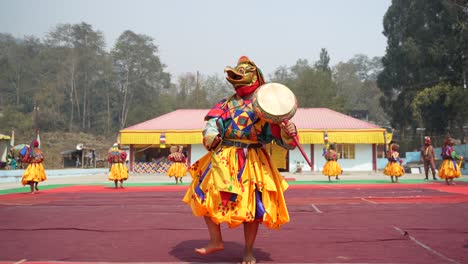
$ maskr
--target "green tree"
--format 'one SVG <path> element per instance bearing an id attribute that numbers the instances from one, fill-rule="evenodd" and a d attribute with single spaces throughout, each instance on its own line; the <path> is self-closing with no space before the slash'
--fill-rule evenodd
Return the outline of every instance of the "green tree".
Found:
<path id="1" fill-rule="evenodd" d="M 410 104 L 417 93 L 426 87 L 431 87 L 442 82 L 446 82 L 455 87 L 462 87 L 466 72 L 467 62 L 467 48 L 468 42 L 466 38 L 468 22 L 468 15 L 465 2 L 456 0 L 394 0 L 384 16 L 384 34 L 387 38 L 387 49 L 382 61 L 384 69 L 378 76 L 378 85 L 385 95 L 382 100 L 382 104 L 391 117 L 393 125 L 400 129 L 414 126 L 413 117 Z"/>
<path id="2" fill-rule="evenodd" d="M 48 51 L 50 58 L 45 59 L 45 63 L 50 63 L 50 69 L 54 69 L 58 76 L 57 81 L 61 83 L 59 86 L 63 92 L 68 95 L 63 98 L 71 103 L 69 104 L 64 104 L 65 112 L 69 114 L 68 123 L 69 130 L 72 130 L 74 126 L 87 130 L 97 126 L 95 116 L 92 112 L 92 108 L 100 108 L 101 102 L 93 99 L 100 97 L 101 91 L 97 89 L 97 83 L 102 79 L 100 75 L 104 72 L 103 67 L 103 62 L 106 55 L 104 38 L 102 32 L 94 30 L 91 25 L 84 23 L 79 24 L 60 24 L 48 33 L 46 40 Z"/>
<path id="3" fill-rule="evenodd" d="M 324 48 L 322 48 L 319 56 L 319 60 L 314 65 L 316 69 L 331 74 L 331 69 L 329 65 L 330 61 L 330 57 L 326 49 Z"/>
<path id="4" fill-rule="evenodd" d="M 456 130 L 459 130 L 461 135 L 464 135 L 462 125 L 467 121 L 468 111 L 466 106 L 468 103 L 468 92 L 460 87 L 454 87 L 446 83 L 442 83 L 432 87 L 426 88 L 419 92 L 414 99 L 411 104 L 413 115 L 419 126 L 424 127 L 429 134 L 441 135 L 445 133 L 447 127 L 452 127 Z"/>
<path id="5" fill-rule="evenodd" d="M 158 50 L 151 37 L 127 30 L 120 35 L 112 51 L 112 55 L 117 76 L 117 82 L 119 89 L 119 102 L 121 106 L 119 117 L 119 123 L 121 128 L 125 127 L 129 119 L 136 123 L 144 120 L 157 114 L 157 99 L 162 89 L 168 89 L 170 86 L 170 74 L 164 71 L 165 65 L 161 63 L 160 59 L 157 54 Z"/>
<path id="6" fill-rule="evenodd" d="M 37 87 L 37 80 L 35 77 L 35 71 L 34 67 L 37 63 L 36 60 L 39 54 L 41 48 L 41 44 L 39 40 L 31 36 L 18 40 L 7 34 L 0 34 L 0 67 L 1 71 L 0 76 L 2 80 L 2 94 L 5 98 L 7 104 L 14 104 L 18 110 L 26 111 L 32 109 L 32 100 L 34 93 L 34 87 Z"/>
<path id="7" fill-rule="evenodd" d="M 380 58 L 376 57 L 371 59 L 364 55 L 360 54 L 355 56 L 347 62 L 339 62 L 333 69 L 333 78 L 337 86 L 337 96 L 343 100 L 344 111 L 349 113 L 353 111 L 367 111 L 369 116 L 369 120 L 382 125 L 388 125 L 388 118 L 380 103 L 380 98 L 382 98 L 383 94 L 377 86 L 376 79 L 377 74 L 381 71 L 381 67 Z"/>

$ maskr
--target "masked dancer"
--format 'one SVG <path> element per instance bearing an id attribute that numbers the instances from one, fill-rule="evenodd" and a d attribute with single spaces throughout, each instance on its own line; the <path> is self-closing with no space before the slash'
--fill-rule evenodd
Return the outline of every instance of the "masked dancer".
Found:
<path id="1" fill-rule="evenodd" d="M 404 170 L 402 166 L 400 165 L 404 162 L 403 161 L 399 156 L 399 146 L 396 142 L 392 141 L 391 141 L 389 145 L 389 149 L 387 152 L 387 156 L 388 162 L 384 170 L 384 174 L 391 177 L 391 181 L 394 182 L 398 183 L 399 181 L 399 177 L 403 176 L 404 174 Z"/>
<path id="2" fill-rule="evenodd" d="M 224 245 L 220 227 L 220 223 L 226 223 L 231 229 L 243 225 L 245 243 L 242 263 L 247 264 L 256 263 L 253 248 L 260 222 L 270 229 L 278 229 L 284 224 L 289 222 L 289 215 L 283 193 L 287 189 L 288 185 L 273 163 L 264 146 L 274 140 L 277 144 L 287 149 L 293 149 L 297 146 L 292 137 L 297 133 L 295 125 L 291 122 L 283 123 L 277 125 L 268 123 L 259 117 L 255 112 L 252 105 L 253 93 L 265 82 L 260 69 L 247 57 L 243 56 L 239 59 L 236 68 L 225 67 L 226 79 L 234 86 L 235 94 L 217 103 L 208 113 L 205 117 L 206 125 L 203 131 L 203 144 L 209 152 L 189 168 L 193 180 L 183 200 L 190 206 L 195 216 L 203 216 L 208 229 L 209 241 L 205 246 L 194 250 L 201 255 L 209 254 L 224 249 Z"/>
<path id="3" fill-rule="evenodd" d="M 116 190 L 118 188 L 118 184 L 120 181 L 120 188 L 124 188 L 122 183 L 128 179 L 128 169 L 125 163 L 127 155 L 125 151 L 121 150 L 120 144 L 116 143 L 109 149 L 107 159 L 110 165 L 110 169 L 108 179 L 114 182 Z"/>
<path id="4" fill-rule="evenodd" d="M 436 157 L 434 149 L 432 145 L 431 138 L 425 135 L 424 140 L 424 145 L 421 149 L 421 162 L 423 163 L 424 167 L 425 174 L 425 178 L 426 182 L 428 180 L 429 170 L 430 168 L 433 178 L 433 180 L 437 180 L 436 175 L 436 168 L 435 163 Z"/>
<path id="5" fill-rule="evenodd" d="M 186 176 L 187 172 L 186 158 L 184 154 L 182 152 L 183 147 L 172 146 L 170 149 L 170 153 L 168 157 L 169 161 L 173 162 L 172 163 L 166 174 L 170 177 L 174 177 L 177 185 L 179 183 L 182 183 L 182 178 Z"/>
<path id="6" fill-rule="evenodd" d="M 328 176 L 329 181 L 331 181 L 331 177 L 335 177 L 337 181 L 338 179 L 339 181 L 339 175 L 341 175 L 343 170 L 340 166 L 337 161 L 339 157 L 338 153 L 336 151 L 336 145 L 337 144 L 333 143 L 327 147 L 323 156 L 327 161 L 324 166 L 322 171 L 323 175 Z"/>
<path id="7" fill-rule="evenodd" d="M 30 193 L 34 194 L 36 190 L 39 191 L 38 187 L 38 183 L 46 180 L 47 179 L 45 171 L 43 164 L 44 156 L 42 152 L 39 148 L 39 143 L 37 140 L 33 140 L 29 147 L 28 151 L 24 156 L 22 162 L 28 164 L 28 165 L 24 173 L 21 181 L 24 186 L 29 184 L 30 188 Z"/>
<path id="8" fill-rule="evenodd" d="M 456 185 L 453 181 L 454 178 L 458 178 L 461 176 L 461 172 L 460 167 L 463 160 L 463 156 L 457 154 L 453 146 L 455 142 L 453 138 L 447 137 L 442 147 L 441 158 L 442 156 L 443 161 L 439 169 L 439 176 L 441 179 L 445 179 L 447 185 Z"/>

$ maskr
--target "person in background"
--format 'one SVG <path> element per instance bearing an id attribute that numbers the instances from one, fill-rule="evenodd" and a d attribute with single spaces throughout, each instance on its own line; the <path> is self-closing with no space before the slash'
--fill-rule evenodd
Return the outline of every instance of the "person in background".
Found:
<path id="1" fill-rule="evenodd" d="M 12 170 L 16 170 L 17 168 L 17 161 L 16 161 L 13 148 L 9 150 L 7 157 L 7 164 L 9 169 Z"/>
<path id="2" fill-rule="evenodd" d="M 209 152 L 193 164 L 189 169 L 192 176 L 192 182 L 183 199 L 191 208 L 194 216 L 203 216 L 208 230 L 209 240 L 204 247 L 196 248 L 195 252 L 201 255 L 209 254 L 225 249 L 220 225 L 225 222 L 231 229 L 243 225 L 244 229 L 244 250 L 242 264 L 256 264 L 253 249 L 260 223 L 269 228 L 276 229 L 289 221 L 289 215 L 283 193 L 287 189 L 288 185 L 272 161 L 267 150 L 264 146 L 273 141 L 283 148 L 294 149 L 296 145 L 293 138 L 297 132 L 294 122 L 284 122 L 280 124 L 271 124 L 260 118 L 254 111 L 252 101 L 255 90 L 264 83 L 263 75 L 258 67 L 248 58 L 242 55 L 235 68 L 225 67 L 226 79 L 234 86 L 235 94 L 217 103 L 208 113 L 205 117 L 206 123 L 203 133 L 203 145 Z"/>
<path id="3" fill-rule="evenodd" d="M 33 140 L 26 154 L 23 158 L 23 162 L 28 164 L 27 168 L 26 168 L 21 181 L 23 186 L 28 185 L 30 186 L 30 193 L 34 194 L 37 191 L 39 191 L 38 184 L 39 182 L 43 182 L 47 179 L 45 171 L 43 164 L 44 156 L 42 152 L 39 148 L 39 143 L 37 140 Z"/>
<path id="4" fill-rule="evenodd" d="M 435 161 L 436 157 L 434 149 L 432 145 L 431 138 L 425 135 L 424 140 L 424 145 L 421 149 L 421 162 L 424 165 L 425 177 L 426 182 L 428 179 L 429 169 L 431 169 L 433 180 L 437 180 L 436 175 L 436 170 Z"/>
<path id="5" fill-rule="evenodd" d="M 337 161 L 339 157 L 338 158 L 338 154 L 336 151 L 336 144 L 332 142 L 327 148 L 323 156 L 327 161 L 324 166 L 322 172 L 325 176 L 328 176 L 329 181 L 331 181 L 331 177 L 336 177 L 336 180 L 339 180 L 339 175 L 341 175 L 343 170 L 340 166 Z"/>
<path id="6" fill-rule="evenodd" d="M 388 162 L 384 170 L 384 174 L 391 177 L 391 181 L 394 182 L 398 183 L 399 181 L 399 177 L 403 176 L 404 174 L 404 170 L 402 166 L 400 165 L 404 162 L 403 161 L 399 156 L 399 146 L 396 142 L 392 141 L 391 141 L 389 145 L 389 149 L 387 152 L 387 156 Z"/>
<path id="7" fill-rule="evenodd" d="M 181 183 L 182 183 L 182 178 L 186 176 L 187 172 L 186 158 L 184 154 L 182 152 L 183 147 L 172 146 L 170 149 L 170 153 L 168 157 L 168 160 L 172 163 L 167 172 L 167 176 L 175 178 L 176 184 Z"/>
<path id="8" fill-rule="evenodd" d="M 115 187 L 117 190 L 118 186 L 119 181 L 120 183 L 120 188 L 124 188 L 123 186 L 123 182 L 128 179 L 129 174 L 127 167 L 125 163 L 127 155 L 126 152 L 120 149 L 120 144 L 116 143 L 109 149 L 107 161 L 110 163 L 110 170 L 108 178 L 109 180 L 114 181 Z"/>
<path id="9" fill-rule="evenodd" d="M 453 146 L 455 142 L 453 138 L 447 137 L 442 147 L 441 158 L 442 156 L 443 161 L 439 169 L 439 176 L 441 179 L 445 179 L 447 185 L 456 185 L 453 181 L 454 178 L 458 178 L 461 176 L 461 172 L 460 167 L 463 160 L 463 156 L 457 154 Z"/>

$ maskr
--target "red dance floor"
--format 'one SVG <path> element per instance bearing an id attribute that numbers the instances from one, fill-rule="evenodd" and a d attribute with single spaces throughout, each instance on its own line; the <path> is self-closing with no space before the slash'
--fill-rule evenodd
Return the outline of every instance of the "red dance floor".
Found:
<path id="1" fill-rule="evenodd" d="M 187 186 L 159 187 L 131 187 L 116 190 L 101 186 L 73 186 L 42 191 L 34 195 L 25 193 L 0 195 L 0 264 L 25 263 L 143 263 L 238 263 L 241 259 L 243 248 L 243 227 L 232 229 L 222 226 L 226 250 L 207 256 L 198 256 L 192 249 L 206 245 L 208 236 L 203 219 L 192 216 L 190 208 L 181 201 Z M 414 184 L 322 185 L 291 185 L 285 194 L 292 221 L 278 230 L 268 230 L 261 225 L 255 246 L 255 254 L 259 263 L 468 263 L 468 183 L 459 182 L 457 186 L 447 186 L 440 183 Z"/>

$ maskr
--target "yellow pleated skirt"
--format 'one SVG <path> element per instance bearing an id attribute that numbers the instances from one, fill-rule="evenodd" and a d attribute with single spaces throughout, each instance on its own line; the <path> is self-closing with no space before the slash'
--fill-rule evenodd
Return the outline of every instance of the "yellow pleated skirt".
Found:
<path id="1" fill-rule="evenodd" d="M 173 163 L 172 163 L 166 174 L 167 176 L 171 177 L 175 177 L 179 178 L 181 177 L 185 177 L 187 173 L 187 167 L 185 163 L 183 162 L 175 162 Z"/>
<path id="2" fill-rule="evenodd" d="M 393 176 L 400 177 L 404 175 L 404 168 L 397 162 L 388 162 L 384 170 L 384 174 L 388 176 Z"/>
<path id="3" fill-rule="evenodd" d="M 128 178 L 128 169 L 124 163 L 112 163 L 111 169 L 109 173 L 108 179 L 112 181 L 119 180 L 117 181 L 123 180 L 127 180 Z"/>
<path id="4" fill-rule="evenodd" d="M 23 185 L 27 185 L 30 182 L 41 182 L 46 180 L 47 178 L 46 176 L 44 167 L 42 163 L 32 163 L 27 166 L 27 167 L 24 173 L 21 181 Z"/>
<path id="5" fill-rule="evenodd" d="M 330 160 L 328 161 L 327 161 L 323 168 L 322 173 L 323 175 L 328 176 L 336 176 L 341 175 L 342 171 L 342 169 L 336 160 Z"/>
<path id="6" fill-rule="evenodd" d="M 439 169 L 439 177 L 443 179 L 459 178 L 461 176 L 461 172 L 459 167 L 458 164 L 454 163 L 454 161 L 449 159 L 444 159 Z"/>
<path id="7" fill-rule="evenodd" d="M 239 170 L 236 149 L 232 147 L 226 147 L 216 152 L 210 152 L 194 163 L 189 169 L 192 178 L 192 182 L 183 199 L 191 208 L 194 216 L 208 216 L 217 224 L 226 223 L 231 228 L 236 227 L 245 222 L 260 221 L 268 228 L 277 229 L 290 220 L 288 211 L 283 193 L 289 186 L 271 161 L 268 155 L 264 149 L 248 149 L 246 162 L 244 168 L 240 173 L 240 180 L 238 180 Z M 264 212 L 259 219 L 255 217 L 257 209 Z M 222 199 L 222 195 L 232 195 L 229 201 Z"/>

